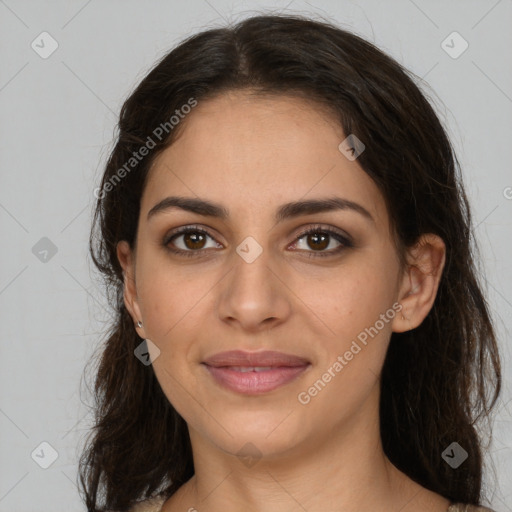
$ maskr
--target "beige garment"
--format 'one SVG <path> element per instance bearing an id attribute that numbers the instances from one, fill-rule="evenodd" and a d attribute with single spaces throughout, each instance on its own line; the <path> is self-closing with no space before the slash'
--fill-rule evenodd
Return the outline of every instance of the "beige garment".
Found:
<path id="1" fill-rule="evenodd" d="M 163 498 L 157 498 L 159 497 L 147 500 L 138 503 L 131 508 L 129 512 L 160 512 L 163 505 L 166 500 Z M 448 508 L 447 512 L 495 512 L 487 507 L 482 507 L 458 503 L 452 505 Z"/>
<path id="2" fill-rule="evenodd" d="M 163 505 L 166 500 L 163 498 L 157 497 L 148 500 L 142 501 L 138 503 L 131 508 L 129 512 L 160 512 Z"/>
<path id="3" fill-rule="evenodd" d="M 494 512 L 493 510 L 486 507 L 480 506 L 466 505 L 459 503 L 455 504 L 454 504 L 449 507 L 447 512 Z"/>

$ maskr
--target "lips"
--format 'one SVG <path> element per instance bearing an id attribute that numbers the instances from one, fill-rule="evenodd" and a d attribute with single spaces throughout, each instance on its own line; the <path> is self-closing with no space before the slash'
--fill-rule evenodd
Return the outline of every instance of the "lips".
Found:
<path id="1" fill-rule="evenodd" d="M 293 355 L 273 351 L 255 352 L 245 352 L 239 350 L 219 353 L 205 360 L 203 364 L 214 381 L 222 387 L 238 393 L 255 395 L 269 392 L 295 379 L 311 366 L 309 361 L 304 358 Z"/>
<path id="2" fill-rule="evenodd" d="M 297 367 L 309 364 L 308 360 L 304 358 L 289 354 L 273 351 L 249 352 L 237 350 L 219 353 L 205 360 L 204 364 L 215 367 Z"/>

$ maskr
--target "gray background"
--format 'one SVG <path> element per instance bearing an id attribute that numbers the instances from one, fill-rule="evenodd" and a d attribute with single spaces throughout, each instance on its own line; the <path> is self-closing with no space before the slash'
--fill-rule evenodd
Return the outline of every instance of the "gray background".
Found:
<path id="1" fill-rule="evenodd" d="M 85 404 L 90 401 L 81 380 L 85 364 L 97 346 L 106 323 L 105 301 L 87 254 L 87 241 L 95 189 L 112 143 L 116 117 L 124 99 L 157 59 L 188 34 L 265 10 L 326 16 L 372 41 L 426 81 L 422 88 L 431 98 L 443 122 L 447 125 L 463 168 L 475 220 L 474 236 L 480 244 L 489 300 L 497 325 L 504 368 L 504 387 L 494 423 L 494 437 L 488 451 L 486 481 L 489 504 L 499 512 L 512 511 L 512 360 L 510 346 L 512 307 L 511 221 L 512 217 L 512 56 L 512 0 L 447 1 L 394 0 L 291 2 L 237 2 L 205 0 L 143 2 L 84 0 L 52 1 L 0 0 L 0 109 L 2 122 L 0 128 L 0 220 L 2 243 L 0 274 L 0 512 L 84 511 L 77 492 L 77 459 L 92 416 Z M 441 43 L 455 30 L 470 44 L 467 50 L 455 59 L 444 50 Z M 56 51 L 44 59 L 30 46 L 34 40 L 39 52 L 49 52 L 52 44 L 45 31 L 59 44 Z M 39 466 L 51 462 L 51 449 L 42 442 L 49 443 L 59 456 L 47 470 Z M 457 54 L 462 42 L 453 36 L 446 41 Z"/>

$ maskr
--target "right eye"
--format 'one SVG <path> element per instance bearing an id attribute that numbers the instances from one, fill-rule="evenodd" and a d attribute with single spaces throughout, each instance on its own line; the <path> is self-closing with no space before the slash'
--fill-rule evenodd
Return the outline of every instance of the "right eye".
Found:
<path id="1" fill-rule="evenodd" d="M 214 248 L 219 248 L 218 244 L 208 232 L 196 226 L 186 226 L 175 231 L 166 236 L 163 245 L 172 253 L 189 257 L 199 255 L 205 250 L 205 243 L 208 237 L 215 242 Z M 176 244 L 175 241 L 181 239 L 180 244 Z M 178 245 L 178 248 L 173 248 L 172 245 Z"/>

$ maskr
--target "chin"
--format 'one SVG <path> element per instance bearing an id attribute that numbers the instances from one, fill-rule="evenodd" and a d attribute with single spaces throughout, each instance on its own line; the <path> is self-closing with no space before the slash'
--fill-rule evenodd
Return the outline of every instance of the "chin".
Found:
<path id="1" fill-rule="evenodd" d="M 219 429 L 216 429 L 215 433 L 211 432 L 211 441 L 225 452 L 242 457 L 246 455 L 272 458 L 277 457 L 290 451 L 305 438 L 305 431 L 291 418 L 287 418 L 289 411 L 280 414 L 260 413 L 249 414 L 245 411 L 241 411 L 236 417 L 218 419 L 220 423 L 226 426 L 227 433 L 221 428 L 222 434 L 219 438 Z"/>

